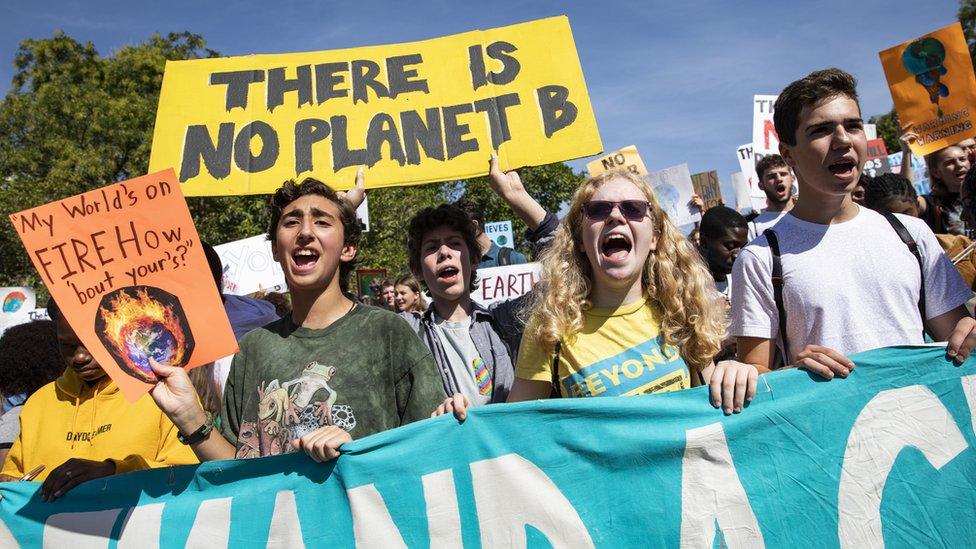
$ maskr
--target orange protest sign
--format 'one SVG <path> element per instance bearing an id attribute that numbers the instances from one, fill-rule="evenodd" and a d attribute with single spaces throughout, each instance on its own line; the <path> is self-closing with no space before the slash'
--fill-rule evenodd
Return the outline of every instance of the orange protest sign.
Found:
<path id="1" fill-rule="evenodd" d="M 135 401 L 152 387 L 156 379 L 149 366 L 149 360 L 190 369 L 236 352 L 237 345 L 175 173 L 170 169 L 108 186 L 10 215 L 30 258 L 63 315 L 93 357 L 118 385 L 128 400 Z"/>
<path id="2" fill-rule="evenodd" d="M 976 135 L 976 128 L 971 110 L 976 103 L 976 81 L 971 57 L 959 22 L 934 32 L 880 52 L 880 56 L 898 116 L 902 125 L 912 124 L 919 138 L 912 146 L 913 154 L 923 156 Z"/>

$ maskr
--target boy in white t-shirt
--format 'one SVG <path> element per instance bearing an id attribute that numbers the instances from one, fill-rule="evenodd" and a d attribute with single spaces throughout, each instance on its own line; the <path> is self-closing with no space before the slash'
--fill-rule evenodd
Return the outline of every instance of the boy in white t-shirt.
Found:
<path id="1" fill-rule="evenodd" d="M 764 230 L 773 226 L 792 208 L 793 204 L 792 190 L 795 179 L 791 170 L 781 156 L 776 153 L 762 157 L 756 164 L 756 170 L 759 181 L 759 187 L 765 192 L 767 208 L 763 210 L 755 217 L 750 220 L 748 237 L 750 241 L 762 234 Z"/>
<path id="2" fill-rule="evenodd" d="M 846 377 L 855 365 L 846 355 L 882 346 L 923 343 L 923 310 L 925 331 L 938 341 L 948 341 L 946 355 L 962 363 L 976 343 L 976 321 L 969 316 L 963 303 L 972 295 L 928 228 L 918 219 L 896 216 L 917 244 L 920 256 L 917 260 L 886 217 L 853 203 L 850 192 L 859 180 L 866 155 L 866 141 L 853 77 L 837 68 L 818 71 L 787 86 L 775 104 L 774 121 L 783 158 L 796 174 L 800 193 L 795 207 L 774 227 L 780 250 L 786 323 L 787 363 L 827 377 Z M 772 255 L 767 237 L 761 235 L 740 252 L 733 269 L 733 314 L 731 332 L 737 339 L 739 360 L 755 365 L 761 372 L 770 370 L 780 329 L 772 278 Z M 924 281 L 924 303 L 918 303 Z"/>

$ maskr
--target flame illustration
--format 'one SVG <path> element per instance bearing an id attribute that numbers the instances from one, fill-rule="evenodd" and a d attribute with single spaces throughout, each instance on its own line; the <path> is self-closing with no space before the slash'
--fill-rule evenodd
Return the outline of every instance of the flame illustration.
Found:
<path id="1" fill-rule="evenodd" d="M 182 314 L 182 310 L 176 297 L 152 287 L 139 287 L 119 290 L 103 299 L 99 307 L 96 329 L 101 340 L 125 372 L 143 381 L 154 382 L 156 378 L 149 365 L 149 357 L 160 363 L 176 366 L 183 366 L 192 352 L 193 340 Z M 130 294 L 134 289 L 134 296 Z"/>

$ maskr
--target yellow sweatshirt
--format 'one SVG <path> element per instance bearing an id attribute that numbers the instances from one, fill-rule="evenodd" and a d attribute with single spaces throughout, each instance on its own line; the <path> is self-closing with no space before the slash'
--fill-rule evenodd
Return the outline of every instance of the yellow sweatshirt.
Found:
<path id="1" fill-rule="evenodd" d="M 196 464 L 198 460 L 192 450 L 178 441 L 176 428 L 147 393 L 133 405 L 127 401 L 115 383 L 107 375 L 92 385 L 80 379 L 70 366 L 57 380 L 41 388 L 27 400 L 20 416 L 21 430 L 4 463 L 1 474 L 19 477 L 43 463 L 46 469 L 34 480 L 43 481 L 52 470 L 71 458 L 77 458 L 100 461 L 110 459 L 116 464 L 116 473 L 173 465 Z"/>

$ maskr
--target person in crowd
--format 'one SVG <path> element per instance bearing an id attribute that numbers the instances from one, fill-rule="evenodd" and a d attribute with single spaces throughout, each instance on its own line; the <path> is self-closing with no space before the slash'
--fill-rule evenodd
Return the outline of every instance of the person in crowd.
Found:
<path id="1" fill-rule="evenodd" d="M 971 167 L 975 161 L 976 163 L 976 139 L 972 138 L 969 138 L 964 140 L 957 143 L 957 146 L 961 148 L 966 154 Z"/>
<path id="2" fill-rule="evenodd" d="M 273 304 L 268 301 L 249 297 L 224 293 L 223 278 L 224 268 L 219 255 L 213 246 L 206 242 L 201 242 L 216 288 L 219 294 L 236 339 L 239 341 L 244 335 L 252 330 L 276 321 L 279 317 Z M 208 370 L 213 374 L 213 378 L 221 393 L 228 377 L 233 355 L 217 359 Z M 199 388 L 203 388 L 208 385 L 198 372 L 193 376 Z"/>
<path id="3" fill-rule="evenodd" d="M 274 258 L 281 265 L 294 307 L 288 316 L 251 332 L 241 339 L 224 392 L 220 435 L 212 432 L 213 420 L 200 405 L 199 398 L 183 369 L 151 363 L 160 381 L 151 393 L 159 407 L 171 418 L 201 460 L 255 457 L 302 450 L 317 462 L 335 458 L 342 443 L 425 418 L 445 395 L 431 354 L 404 320 L 387 311 L 355 302 L 345 294 L 354 265 L 362 232 L 352 205 L 356 199 L 340 197 L 332 188 L 310 177 L 300 182 L 286 181 L 271 198 L 269 233 Z M 364 175 L 359 171 L 356 189 L 361 194 Z"/>
<path id="4" fill-rule="evenodd" d="M 473 406 L 506 401 L 514 378 L 513 358 L 508 347 L 496 329 L 492 312 L 473 301 L 469 295 L 476 286 L 477 271 L 481 258 L 477 226 L 465 211 L 453 205 L 443 204 L 423 209 L 411 220 L 408 231 L 408 260 L 412 273 L 421 280 L 431 296 L 432 303 L 424 313 L 402 313 L 431 351 L 438 366 L 446 394 L 462 393 Z"/>
<path id="5" fill-rule="evenodd" d="M 667 217 L 644 179 L 626 170 L 611 170 L 587 179 L 575 194 L 552 243 L 542 254 L 543 271 L 517 363 L 515 380 L 508 402 L 545 398 L 554 392 L 564 397 L 636 395 L 683 389 L 706 383 L 710 386 L 709 399 L 727 413 L 739 413 L 756 392 L 757 369 L 732 360 L 713 365 L 725 332 L 724 312 L 715 306 L 713 280 L 696 250 Z M 463 421 L 470 403 L 462 394 L 456 394 L 442 403 L 433 414 L 453 413 Z M 622 375 L 621 364 L 627 364 L 627 375 Z"/>
<path id="6" fill-rule="evenodd" d="M 479 258 L 479 266 L 484 268 L 498 266 L 522 264 L 527 262 L 524 255 L 510 247 L 500 247 L 484 233 L 484 225 L 485 221 L 483 207 L 468 199 L 462 199 L 455 202 L 454 206 L 465 212 L 471 220 L 474 226 L 480 251 L 476 256 Z"/>
<path id="7" fill-rule="evenodd" d="M 748 239 L 753 240 L 766 229 L 775 225 L 793 206 L 793 199 L 792 192 L 795 179 L 792 171 L 780 155 L 776 154 L 771 154 L 763 157 L 756 164 L 756 170 L 759 181 L 759 186 L 765 194 L 767 207 L 749 221 Z"/>
<path id="8" fill-rule="evenodd" d="M 931 186 L 931 194 L 921 196 L 920 211 L 922 217 L 934 233 L 951 234 L 968 235 L 969 228 L 962 218 L 963 205 L 959 193 L 964 179 L 970 168 L 970 162 L 966 152 L 958 146 L 953 145 L 927 155 L 925 160 L 929 171 Z"/>
<path id="9" fill-rule="evenodd" d="M 4 462 L 8 453 L 20 431 L 20 414 L 27 399 L 39 389 L 58 378 L 65 370 L 65 363 L 60 354 L 54 322 L 50 320 L 37 320 L 10 327 L 0 336 L 0 394 L 5 395 L 4 402 L 10 406 L 0 417 L 0 465 Z"/>
<path id="10" fill-rule="evenodd" d="M 912 184 L 908 179 L 898 174 L 888 173 L 871 178 L 866 178 L 865 190 L 865 206 L 876 211 L 901 214 L 912 217 L 919 217 L 918 197 Z M 955 258 L 965 251 L 972 242 L 968 237 L 962 235 L 936 234 L 939 244 L 948 257 Z M 967 285 L 973 289 L 976 282 L 976 255 L 967 252 L 954 264 Z M 966 203 L 966 184 L 964 181 L 962 194 L 964 206 Z M 965 208 L 962 217 L 968 216 Z M 966 181 L 970 180 L 969 173 Z"/>
<path id="11" fill-rule="evenodd" d="M 976 343 L 975 323 L 963 306 L 972 294 L 922 220 L 900 215 L 893 216 L 917 244 L 917 257 L 888 218 L 852 202 L 851 191 L 860 178 L 867 148 L 854 77 L 838 69 L 817 71 L 787 86 L 775 102 L 774 124 L 780 139 L 780 152 L 797 176 L 800 192 L 794 208 L 772 230 L 775 241 L 762 234 L 739 253 L 733 271 L 732 335 L 736 336 L 739 358 L 764 372 L 773 367 L 774 345 L 779 341 L 788 365 L 804 368 L 825 378 L 846 377 L 855 366 L 848 355 L 882 346 L 923 343 L 923 330 L 939 341 L 948 341 L 947 356 L 962 362 Z M 781 267 L 781 301 L 774 290 L 774 258 Z"/>
<path id="12" fill-rule="evenodd" d="M 35 479 L 44 481 L 39 491 L 44 502 L 57 499 L 82 482 L 116 474 L 157 467 L 198 463 L 195 454 L 179 441 L 177 428 L 157 407 L 148 394 L 131 404 L 81 342 L 52 299 L 46 308 L 54 323 L 64 371 L 56 380 L 40 388 L 26 402 L 20 416 L 20 431 L 0 472 L 3 480 L 17 480 L 40 465 L 46 466 Z"/>
<path id="13" fill-rule="evenodd" d="M 700 242 L 699 251 L 707 266 L 712 276 L 716 290 L 730 303 L 731 302 L 729 277 L 736 257 L 741 249 L 748 241 L 748 224 L 745 218 L 738 212 L 733 209 L 723 206 L 717 206 L 706 211 L 702 218 L 700 226 Z"/>
<path id="14" fill-rule="evenodd" d="M 395 304 L 398 312 L 410 312 L 423 313 L 427 308 L 427 304 L 420 284 L 414 276 L 409 274 L 399 278 L 396 282 L 395 286 L 396 294 Z"/>
<path id="15" fill-rule="evenodd" d="M 394 280 L 389 279 L 383 279 L 379 285 L 379 291 L 377 305 L 378 306 L 389 311 L 397 312 L 396 303 L 396 293 Z"/>

